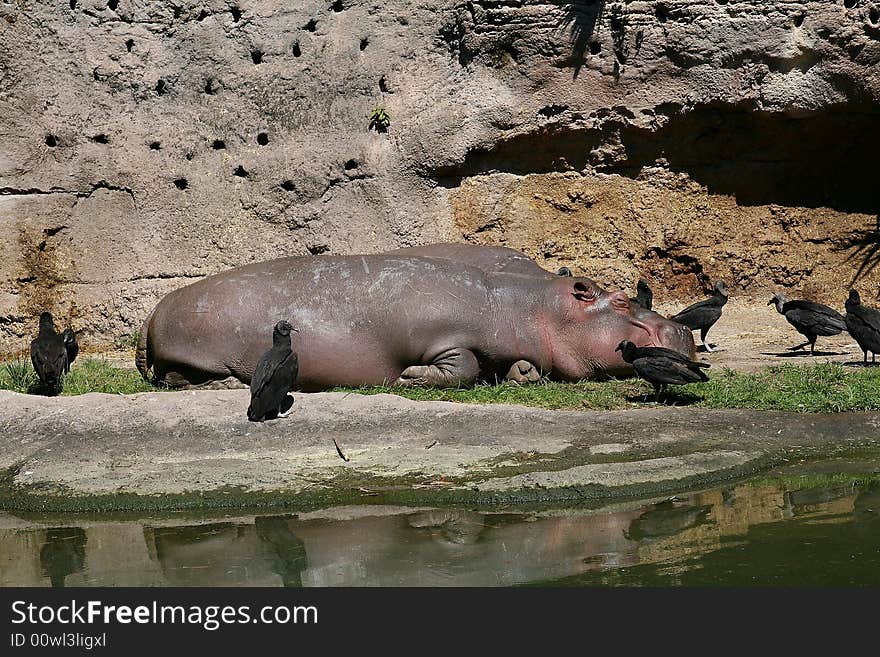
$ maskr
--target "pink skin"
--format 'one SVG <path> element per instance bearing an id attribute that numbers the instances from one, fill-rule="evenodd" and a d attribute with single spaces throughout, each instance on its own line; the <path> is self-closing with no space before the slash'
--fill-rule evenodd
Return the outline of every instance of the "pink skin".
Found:
<path id="1" fill-rule="evenodd" d="M 135 360 L 141 372 L 176 386 L 236 380 L 248 384 L 258 358 L 271 344 L 272 326 L 282 317 L 299 329 L 294 347 L 301 359 L 296 389 L 320 390 L 339 385 L 377 385 L 385 383 L 469 386 L 481 375 L 489 381 L 526 373 L 566 381 L 633 374 L 631 369 L 614 350 L 622 340 L 677 349 L 690 356 L 694 349 L 691 332 L 652 312 L 633 308 L 625 292 L 606 292 L 589 279 L 489 272 L 439 258 L 378 255 L 280 258 L 235 268 L 170 292 L 146 319 Z"/>
<path id="2" fill-rule="evenodd" d="M 623 291 L 606 292 L 587 278 L 561 279 L 556 291 L 561 293 L 561 311 L 545 317 L 545 335 L 543 343 L 549 352 L 554 379 L 572 381 L 599 376 L 631 376 L 633 371 L 631 365 L 623 361 L 620 353 L 613 351 L 621 339 L 630 340 L 638 346 L 661 346 L 673 349 L 693 358 L 695 347 L 691 332 L 685 328 L 664 318 L 658 314 L 633 305 Z M 556 336 L 555 340 L 548 339 L 547 333 Z"/>

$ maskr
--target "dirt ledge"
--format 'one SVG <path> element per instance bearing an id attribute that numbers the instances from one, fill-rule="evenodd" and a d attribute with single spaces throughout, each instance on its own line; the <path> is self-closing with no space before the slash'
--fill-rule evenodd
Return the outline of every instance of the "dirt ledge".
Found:
<path id="1" fill-rule="evenodd" d="M 539 502 L 655 495 L 747 476 L 782 462 L 880 446 L 880 412 L 820 415 L 662 407 L 606 412 L 552 411 L 505 405 L 478 406 L 440 402 L 417 402 L 391 395 L 364 396 L 347 393 L 299 394 L 291 417 L 256 425 L 246 420 L 247 390 L 119 395 L 92 394 L 63 398 L 44 398 L 0 391 L 0 465 L 7 473 L 0 489 L 0 509 L 106 510 L 264 505 L 322 506 L 361 501 L 374 503 Z"/>

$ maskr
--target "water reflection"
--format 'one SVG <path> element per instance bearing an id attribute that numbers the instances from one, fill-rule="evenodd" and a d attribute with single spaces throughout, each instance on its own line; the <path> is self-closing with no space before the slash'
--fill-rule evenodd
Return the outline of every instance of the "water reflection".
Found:
<path id="1" fill-rule="evenodd" d="M 880 486 L 848 485 L 785 490 L 777 486 L 743 485 L 640 505 L 636 503 L 597 510 L 575 510 L 535 513 L 483 513 L 453 509 L 413 510 L 385 507 L 351 507 L 301 515 L 278 515 L 193 521 L 83 522 L 78 526 L 52 526 L 0 514 L 0 586 L 70 586 L 74 585 L 135 586 L 429 586 L 464 585 L 491 586 L 542 583 L 584 585 L 667 585 L 809 583 L 880 583 Z"/>
<path id="2" fill-rule="evenodd" d="M 46 533 L 45 542 L 40 551 L 41 574 L 49 579 L 51 586 L 56 587 L 64 587 L 67 576 L 82 571 L 85 561 L 86 532 L 78 527 L 57 527 L 48 529 Z"/>
<path id="3" fill-rule="evenodd" d="M 625 534 L 626 538 L 633 541 L 645 541 L 672 536 L 692 527 L 708 522 L 707 518 L 712 508 L 710 505 L 693 506 L 686 504 L 677 504 L 677 500 L 670 499 L 657 504 L 637 518 L 633 520 Z"/>

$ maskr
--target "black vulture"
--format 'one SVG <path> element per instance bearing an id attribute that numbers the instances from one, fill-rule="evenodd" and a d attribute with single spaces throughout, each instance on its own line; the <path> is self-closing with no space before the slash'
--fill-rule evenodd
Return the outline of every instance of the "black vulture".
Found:
<path id="1" fill-rule="evenodd" d="M 48 390 L 50 394 L 56 394 L 60 388 L 62 375 L 68 370 L 67 357 L 67 351 L 63 336 L 56 332 L 52 313 L 44 312 L 40 315 L 38 335 L 31 343 L 30 351 L 32 364 L 40 381 Z"/>
<path id="2" fill-rule="evenodd" d="M 65 368 L 65 373 L 68 373 L 72 364 L 78 355 L 79 347 L 76 334 L 77 333 L 70 328 L 68 328 L 63 331 L 62 337 L 64 342 L 67 355 L 67 360 Z"/>
<path id="3" fill-rule="evenodd" d="M 709 381 L 708 376 L 700 369 L 711 367 L 708 363 L 693 361 L 676 351 L 662 347 L 638 347 L 630 341 L 621 341 L 615 351 L 620 351 L 625 362 L 632 364 L 639 377 L 651 383 L 655 391 L 657 402 L 669 384 L 680 385 L 691 383 Z"/>
<path id="4" fill-rule="evenodd" d="M 647 310 L 652 310 L 653 293 L 647 282 L 643 279 L 639 279 L 637 285 L 637 293 L 636 297 L 630 299 L 631 302 L 637 304 Z"/>
<path id="5" fill-rule="evenodd" d="M 784 315 L 786 319 L 796 330 L 807 338 L 807 342 L 789 348 L 790 351 L 797 351 L 809 344 L 811 356 L 815 351 L 815 343 L 818 336 L 829 336 L 836 335 L 847 329 L 846 321 L 844 317 L 834 309 L 822 304 L 804 300 L 788 300 L 782 293 L 776 293 L 766 305 L 775 305 L 778 312 Z"/>
<path id="6" fill-rule="evenodd" d="M 701 341 L 708 352 L 713 351 L 706 339 L 708 331 L 718 320 L 721 316 L 723 306 L 728 302 L 728 292 L 724 281 L 718 281 L 715 285 L 713 294 L 709 298 L 689 306 L 668 319 L 686 326 L 692 330 L 700 330 Z"/>
<path id="7" fill-rule="evenodd" d="M 290 333 L 296 330 L 287 321 L 281 320 L 273 328 L 273 346 L 261 356 L 257 364 L 250 384 L 251 401 L 247 411 L 248 420 L 260 422 L 278 417 L 285 417 L 291 406 L 283 408 L 290 399 L 287 394 L 291 389 L 298 373 L 298 358 L 296 353 L 292 351 Z"/>
<path id="8" fill-rule="evenodd" d="M 867 357 L 869 350 L 872 354 L 872 362 L 876 362 L 876 354 L 880 349 L 880 310 L 869 308 L 861 304 L 860 295 L 856 290 L 850 289 L 848 298 L 845 303 L 846 314 L 845 321 L 848 332 L 856 341 L 864 353 L 864 364 L 867 365 Z"/>
<path id="9" fill-rule="evenodd" d="M 573 275 L 571 270 L 567 267 L 563 266 L 558 269 L 556 273 L 558 276 L 567 277 L 572 277 Z"/>

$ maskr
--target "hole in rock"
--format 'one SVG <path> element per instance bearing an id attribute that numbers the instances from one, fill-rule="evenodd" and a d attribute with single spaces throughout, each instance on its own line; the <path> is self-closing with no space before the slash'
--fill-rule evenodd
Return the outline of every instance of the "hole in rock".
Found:
<path id="1" fill-rule="evenodd" d="M 315 32 L 317 24 L 317 21 L 314 19 L 310 19 L 306 25 L 303 28 L 310 32 Z"/>
<path id="2" fill-rule="evenodd" d="M 167 84 L 165 80 L 160 78 L 156 83 L 155 90 L 158 95 L 164 95 L 167 91 Z"/>
<path id="3" fill-rule="evenodd" d="M 238 22 L 241 18 L 242 14 L 242 10 L 237 7 L 233 7 L 229 9 L 234 22 Z"/>
<path id="4" fill-rule="evenodd" d="M 256 141 L 259 145 L 264 146 L 269 143 L 269 138 L 267 133 L 262 132 L 257 135 Z"/>
<path id="5" fill-rule="evenodd" d="M 174 185 L 180 190 L 185 190 L 188 186 L 188 182 L 186 178 L 180 178 L 173 181 Z"/>
<path id="6" fill-rule="evenodd" d="M 843 4 L 845 8 L 852 8 L 857 4 L 857 0 L 844 0 Z"/>
<path id="7" fill-rule="evenodd" d="M 290 180 L 285 180 L 280 185 L 283 190 L 290 192 L 295 191 L 295 187 L 294 183 Z"/>
<path id="8" fill-rule="evenodd" d="M 153 141 L 149 144 L 149 148 L 152 150 L 160 150 L 161 148 L 161 143 L 158 141 Z"/>
<path id="9" fill-rule="evenodd" d="M 378 84 L 380 91 L 384 93 L 388 92 L 388 89 L 386 79 L 383 75 L 380 79 Z"/>
<path id="10" fill-rule="evenodd" d="M 365 37 L 360 40 L 360 50 L 362 51 L 366 49 L 369 44 L 369 39 Z"/>
<path id="11" fill-rule="evenodd" d="M 568 109 L 568 105 L 554 105 L 556 104 L 543 107 L 543 108 L 538 111 L 539 115 L 549 118 L 560 114 L 564 112 Z"/>
<path id="12" fill-rule="evenodd" d="M 880 11 L 877 7 L 873 6 L 869 10 L 869 20 L 874 26 L 880 22 Z"/>
<path id="13" fill-rule="evenodd" d="M 263 58 L 264 54 L 262 50 L 258 49 L 251 50 L 251 59 L 255 65 L 263 63 Z"/>
<path id="14" fill-rule="evenodd" d="M 302 53 L 300 45 L 298 41 L 293 43 L 291 47 L 291 51 L 294 57 L 300 57 Z"/>
<path id="15" fill-rule="evenodd" d="M 589 50 L 590 54 L 594 55 L 598 55 L 601 51 L 601 44 L 597 41 L 592 41 L 589 45 Z"/>
<path id="16" fill-rule="evenodd" d="M 51 134 L 47 134 L 45 137 L 45 144 L 49 147 L 53 147 L 57 146 L 58 142 L 55 136 Z"/>
<path id="17" fill-rule="evenodd" d="M 203 9 L 198 16 L 196 20 L 199 22 L 201 22 L 210 15 L 208 11 L 204 9 Z"/>
<path id="18" fill-rule="evenodd" d="M 307 246 L 307 250 L 313 255 L 317 255 L 325 253 L 329 251 L 330 247 L 327 245 L 321 244 L 316 245 L 311 245 Z"/>
<path id="19" fill-rule="evenodd" d="M 667 7 L 663 4 L 658 4 L 655 9 L 655 15 L 659 22 L 663 23 L 667 20 L 669 15 L 669 11 Z"/>
<path id="20" fill-rule="evenodd" d="M 133 39 L 130 38 L 125 41 L 126 51 L 131 52 L 132 51 L 135 43 Z"/>
<path id="21" fill-rule="evenodd" d="M 238 165 L 236 169 L 234 170 L 233 175 L 245 178 L 249 177 L 249 173 L 242 165 Z"/>
<path id="22" fill-rule="evenodd" d="M 345 170 L 352 170 L 357 168 L 358 166 L 358 162 L 353 159 L 349 159 L 344 165 Z"/>
<path id="23" fill-rule="evenodd" d="M 338 13 L 338 12 L 342 12 L 344 10 L 344 6 L 343 5 L 342 0 L 336 0 L 331 6 L 331 10 Z"/>
<path id="24" fill-rule="evenodd" d="M 803 25 L 805 18 L 805 13 L 800 13 L 794 17 L 794 26 L 796 27 L 800 27 Z"/>
<path id="25" fill-rule="evenodd" d="M 109 137 L 104 133 L 99 133 L 90 138 L 96 143 L 105 144 L 109 143 Z"/>
<path id="26" fill-rule="evenodd" d="M 75 9 L 77 4 L 77 0 L 70 0 L 69 2 L 69 6 L 71 10 L 74 10 Z"/>
<path id="27" fill-rule="evenodd" d="M 107 8 L 115 12 L 117 8 L 119 3 L 118 0 L 108 0 L 107 4 Z"/>
<path id="28" fill-rule="evenodd" d="M 215 139 L 212 143 L 212 148 L 215 150 L 221 150 L 226 148 L 225 142 L 224 141 L 219 139 Z"/>

